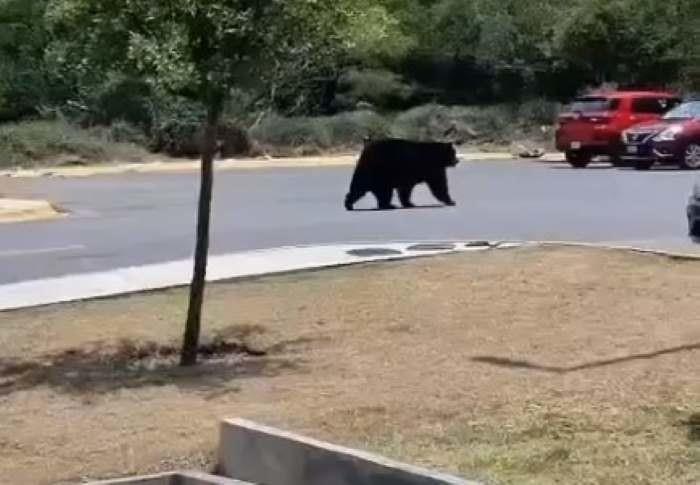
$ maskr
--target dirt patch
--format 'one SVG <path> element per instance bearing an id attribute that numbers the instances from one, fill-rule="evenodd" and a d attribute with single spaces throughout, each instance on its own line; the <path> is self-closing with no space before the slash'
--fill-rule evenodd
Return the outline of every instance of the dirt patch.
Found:
<path id="1" fill-rule="evenodd" d="M 159 357 L 155 364 L 148 361 L 159 349 L 177 345 L 185 312 L 186 291 L 176 290 L 0 314 L 0 468 L 17 483 L 49 483 L 182 468 L 206 468 L 212 465 L 218 418 L 239 416 L 348 445 L 367 448 L 396 458 L 495 483 L 697 483 L 700 479 L 700 450 L 697 427 L 700 410 L 700 326 L 697 322 L 700 263 L 615 251 L 570 248 L 526 249 L 464 254 L 273 277 L 209 286 L 204 327 L 210 339 L 237 343 L 236 351 L 212 357 L 195 369 L 181 369 Z"/>

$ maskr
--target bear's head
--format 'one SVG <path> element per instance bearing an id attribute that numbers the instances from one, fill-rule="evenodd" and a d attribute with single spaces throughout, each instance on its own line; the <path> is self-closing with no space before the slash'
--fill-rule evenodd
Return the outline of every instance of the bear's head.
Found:
<path id="1" fill-rule="evenodd" d="M 439 162 L 443 164 L 447 167 L 452 167 L 456 166 L 459 162 L 455 148 L 452 143 L 439 143 L 439 154 L 438 158 Z"/>

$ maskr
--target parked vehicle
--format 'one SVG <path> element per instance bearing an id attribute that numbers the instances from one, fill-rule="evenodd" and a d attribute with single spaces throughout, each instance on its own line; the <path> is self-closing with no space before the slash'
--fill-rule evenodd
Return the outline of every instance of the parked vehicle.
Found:
<path id="1" fill-rule="evenodd" d="M 698 179 L 695 184 L 687 206 L 687 215 L 689 235 L 698 242 L 700 242 L 700 179 Z"/>
<path id="2" fill-rule="evenodd" d="M 657 121 L 669 110 L 680 103 L 680 99 L 674 94 L 654 91 L 616 91 L 593 94 L 577 98 L 559 117 L 556 132 L 556 146 L 558 150 L 565 152 L 567 161 L 575 168 L 585 168 L 591 161 L 593 157 L 603 155 L 609 157 L 614 165 L 619 163 L 622 148 L 621 133 L 626 129 L 641 122 Z"/>
<path id="3" fill-rule="evenodd" d="M 639 124 L 623 132 L 622 138 L 625 148 L 623 158 L 631 162 L 638 170 L 646 170 L 650 168 L 656 163 L 667 165 L 676 165 L 684 169 L 696 170 L 700 168 L 700 100 L 681 104 L 670 111 L 659 121 Z"/>

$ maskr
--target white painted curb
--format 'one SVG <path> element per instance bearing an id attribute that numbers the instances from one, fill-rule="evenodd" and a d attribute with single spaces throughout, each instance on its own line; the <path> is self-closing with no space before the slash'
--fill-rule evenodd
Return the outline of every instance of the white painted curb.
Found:
<path id="1" fill-rule="evenodd" d="M 700 260 L 700 253 L 684 253 L 622 244 L 561 241 L 502 242 L 448 241 L 418 241 L 420 242 L 360 243 L 308 246 L 298 246 L 242 252 L 209 257 L 207 281 L 213 282 L 248 277 L 382 261 L 408 259 L 457 252 L 513 248 L 525 246 L 563 246 L 601 248 L 653 254 L 687 260 Z M 123 268 L 102 272 L 77 274 L 10 284 L 0 286 L 0 312 L 10 310 L 133 293 L 189 285 L 192 269 L 192 259 L 163 263 Z"/>
<path id="2" fill-rule="evenodd" d="M 123 268 L 102 272 L 79 274 L 16 283 L 0 286 L 0 311 L 125 294 L 181 286 L 189 284 L 192 272 L 192 259 L 155 264 Z M 412 245 L 408 243 L 366 244 L 353 244 L 301 247 L 290 247 L 236 253 L 209 257 L 207 281 L 220 281 L 238 278 L 387 260 L 402 259 L 461 251 L 488 250 L 492 245 L 468 246 L 469 242 L 451 243 L 454 247 L 421 251 L 410 249 Z M 365 250 L 376 249 L 387 253 L 374 255 L 351 255 L 349 251 Z"/>

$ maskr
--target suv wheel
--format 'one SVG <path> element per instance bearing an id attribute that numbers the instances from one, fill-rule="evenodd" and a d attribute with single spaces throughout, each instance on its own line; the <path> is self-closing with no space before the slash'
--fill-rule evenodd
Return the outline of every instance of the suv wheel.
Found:
<path id="1" fill-rule="evenodd" d="M 686 148 L 680 161 L 680 168 L 688 170 L 695 170 L 700 169 L 700 144 L 696 143 L 690 143 Z"/>
<path id="2" fill-rule="evenodd" d="M 591 160 L 591 156 L 584 152 L 567 151 L 566 154 L 566 159 L 569 164 L 574 168 L 578 169 L 587 167 Z"/>

